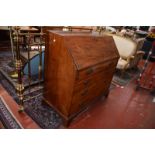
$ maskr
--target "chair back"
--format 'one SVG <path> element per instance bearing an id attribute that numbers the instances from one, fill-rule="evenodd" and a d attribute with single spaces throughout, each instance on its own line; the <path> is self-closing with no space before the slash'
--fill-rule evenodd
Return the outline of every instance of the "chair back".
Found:
<path id="1" fill-rule="evenodd" d="M 123 37 L 114 35 L 113 38 L 115 42 L 117 48 L 121 58 L 126 59 L 130 57 L 136 53 L 137 46 L 136 42 L 135 42 L 132 40 L 128 38 Z"/>

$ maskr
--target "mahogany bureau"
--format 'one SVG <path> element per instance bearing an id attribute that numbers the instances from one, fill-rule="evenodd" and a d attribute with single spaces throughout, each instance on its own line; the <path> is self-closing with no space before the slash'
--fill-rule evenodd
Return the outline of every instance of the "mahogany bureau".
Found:
<path id="1" fill-rule="evenodd" d="M 92 103 L 103 95 L 107 96 L 109 91 L 109 87 L 117 64 L 119 56 L 118 52 L 113 39 L 111 36 L 104 36 L 94 35 L 90 33 L 66 32 L 60 31 L 48 31 L 46 40 L 45 63 L 45 75 L 44 82 L 45 80 L 44 98 L 45 102 L 52 106 L 64 119 L 67 124 L 73 118 L 80 112 L 82 111 Z"/>

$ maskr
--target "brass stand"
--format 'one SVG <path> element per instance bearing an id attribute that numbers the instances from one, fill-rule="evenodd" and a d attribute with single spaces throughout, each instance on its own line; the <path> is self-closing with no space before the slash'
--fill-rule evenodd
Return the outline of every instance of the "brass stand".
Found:
<path id="1" fill-rule="evenodd" d="M 97 26 L 97 27 L 96 31 L 99 32 L 99 35 L 103 35 L 104 31 L 105 33 L 106 27 L 102 26 Z"/>
<path id="2" fill-rule="evenodd" d="M 40 40 L 39 53 L 39 67 L 38 65 L 39 75 L 38 77 L 39 81 L 39 86 L 40 88 L 40 84 L 42 79 L 42 44 L 43 46 L 42 41 L 43 37 L 42 39 L 43 35 L 42 26 L 41 29 L 40 36 Z"/>
<path id="3" fill-rule="evenodd" d="M 28 52 L 27 50 L 28 54 L 28 75 L 29 89 L 29 94 L 31 94 L 31 69 L 30 58 L 31 46 L 30 48 L 31 40 L 30 32 L 28 30 Z M 31 98 L 31 97 L 30 96 L 30 98 Z"/>
<path id="4" fill-rule="evenodd" d="M 18 80 L 18 81 L 15 87 L 17 95 L 19 99 L 19 112 L 23 112 L 24 110 L 24 89 L 25 91 L 24 85 L 22 80 L 23 74 L 22 68 L 23 66 L 21 59 L 20 52 L 20 40 L 23 35 L 22 33 L 20 33 L 21 28 L 17 26 L 15 27 L 14 28 L 14 34 L 15 56 L 15 71 L 11 72 L 10 75 L 13 78 L 17 78 Z M 44 32 L 43 34 L 42 29 L 41 27 L 41 32 L 36 34 L 35 35 L 40 35 L 40 43 L 31 43 L 31 37 L 34 37 L 34 35 L 32 32 L 31 34 L 29 30 L 28 33 L 24 34 L 24 36 L 28 37 L 27 38 L 27 42 L 26 43 L 27 47 L 28 59 L 28 74 L 29 90 L 29 94 L 31 94 L 31 91 L 30 91 L 32 79 L 31 71 L 30 54 L 31 50 L 31 46 L 36 45 L 38 45 L 39 49 L 39 67 L 38 65 L 39 73 L 38 77 L 39 81 L 39 86 L 40 86 L 42 78 L 42 45 L 44 45 L 43 40 Z M 31 97 L 30 98 L 31 100 Z"/>
<path id="5" fill-rule="evenodd" d="M 11 48 L 13 59 L 14 62 L 15 58 L 14 49 L 13 40 L 13 35 L 12 37 L 13 34 L 11 25 L 9 28 L 10 36 Z"/>
<path id="6" fill-rule="evenodd" d="M 19 40 L 19 34 L 18 36 L 20 28 L 19 27 L 15 27 L 15 31 L 16 39 L 15 37 L 16 51 L 16 57 L 15 64 L 16 70 L 18 74 L 18 84 L 16 86 L 16 91 L 19 98 L 19 110 L 17 111 L 21 112 L 24 111 L 23 98 L 24 98 L 23 94 L 24 88 L 22 81 L 22 62 L 20 56 Z"/>
<path id="7" fill-rule="evenodd" d="M 13 30 L 11 25 L 9 28 L 10 36 L 11 48 L 13 60 L 12 61 L 14 68 L 15 66 L 15 61 L 16 57 L 14 49 L 14 41 L 15 37 L 14 39 L 15 36 L 13 36 Z M 18 78 L 18 74 L 16 70 L 13 71 L 9 73 L 9 74 L 11 78 L 17 79 Z"/>

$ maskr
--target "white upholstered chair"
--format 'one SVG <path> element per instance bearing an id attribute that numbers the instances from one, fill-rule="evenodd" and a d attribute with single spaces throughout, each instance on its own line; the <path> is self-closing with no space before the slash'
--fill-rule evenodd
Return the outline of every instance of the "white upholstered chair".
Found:
<path id="1" fill-rule="evenodd" d="M 137 65 L 139 61 L 142 57 L 144 53 L 145 52 L 139 51 L 141 48 L 143 44 L 145 39 L 144 38 L 133 40 L 129 38 L 121 37 L 122 36 L 113 35 L 113 38 L 115 42 L 117 48 L 120 55 L 120 59 L 119 60 L 116 68 L 120 70 L 122 70 L 122 74 L 126 69 L 130 68 L 137 67 Z"/>

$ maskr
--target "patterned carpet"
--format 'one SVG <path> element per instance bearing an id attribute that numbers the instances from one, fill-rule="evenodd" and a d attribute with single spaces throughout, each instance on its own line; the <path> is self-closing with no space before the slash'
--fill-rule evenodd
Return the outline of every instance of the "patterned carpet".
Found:
<path id="1" fill-rule="evenodd" d="M 24 101 L 25 111 L 41 128 L 49 129 L 60 128 L 58 127 L 62 124 L 62 120 L 61 118 L 51 107 L 46 104 L 42 103 L 42 100 L 43 98 L 41 94 L 42 94 L 42 89 L 39 88 L 44 86 L 42 86 L 42 85 L 40 86 L 35 86 L 31 87 L 31 89 L 24 92 L 24 96 L 25 102 Z M 0 52 L 0 69 L 7 74 L 9 71 L 13 69 L 11 65 L 11 52 Z M 16 94 L 15 89 L 12 83 L 16 82 L 12 79 L 11 84 L 8 80 L 8 78 L 6 78 L 6 75 L 0 74 L 0 82 L 2 85 L 14 99 L 17 103 L 18 105 L 19 101 L 18 98 Z M 35 97 L 35 96 L 39 94 L 40 94 L 39 96 Z M 8 77 L 10 76 L 8 75 L 7 75 Z M 27 80 L 26 77 L 25 80 Z"/>
<path id="2" fill-rule="evenodd" d="M 2 98 L 0 98 L 0 118 L 2 125 L 3 123 L 4 128 L 9 129 L 19 129 L 23 128 L 21 125 L 16 119 L 13 115 L 10 110 L 7 106 L 5 102 L 4 102 Z"/>
<path id="3" fill-rule="evenodd" d="M 127 71 L 122 75 L 124 76 L 122 76 L 120 71 L 117 70 L 114 75 L 112 81 L 113 84 L 120 86 L 126 86 L 131 82 L 138 78 L 138 77 L 140 73 L 140 69 L 138 68 L 134 68 L 132 69 L 125 70 Z"/>

